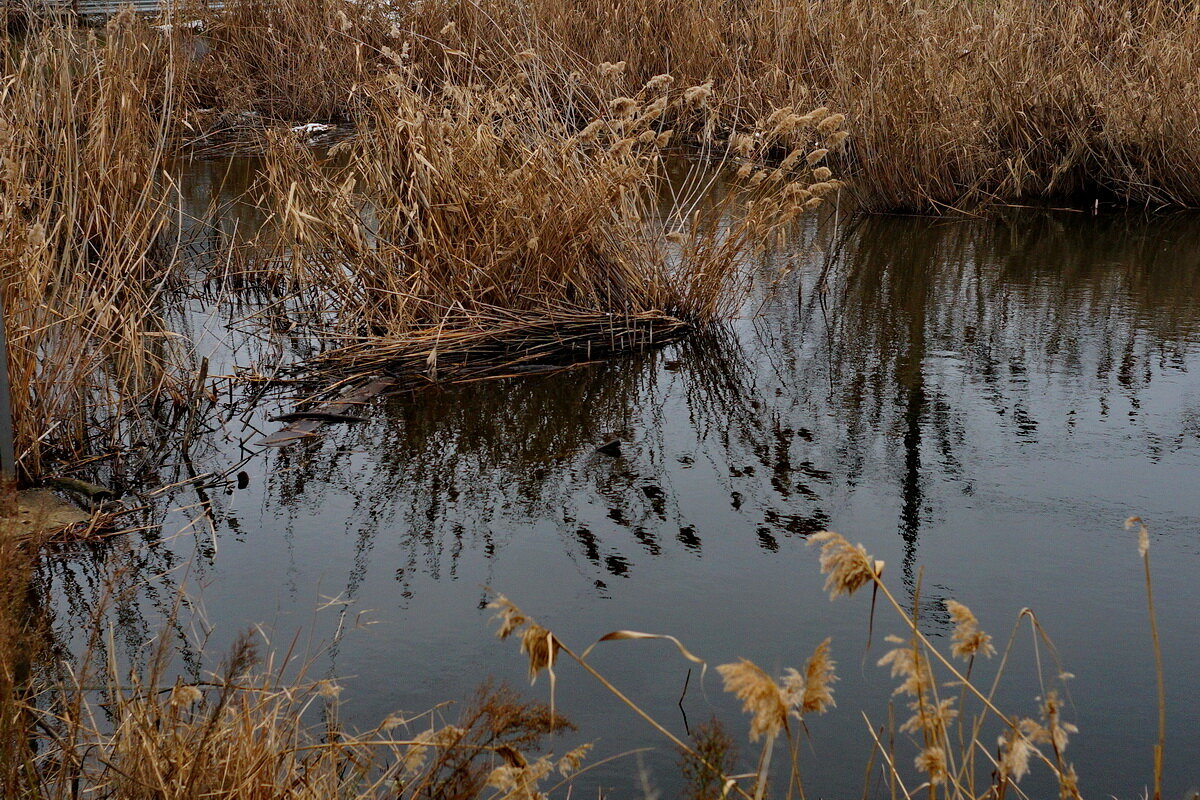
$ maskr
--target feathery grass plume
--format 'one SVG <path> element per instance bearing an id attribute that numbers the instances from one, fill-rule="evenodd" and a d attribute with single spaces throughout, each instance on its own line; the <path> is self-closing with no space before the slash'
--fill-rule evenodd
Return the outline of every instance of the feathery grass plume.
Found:
<path id="1" fill-rule="evenodd" d="M 836 113 L 828 116 L 821 120 L 816 129 L 819 134 L 831 134 L 840 128 L 845 120 L 845 114 Z"/>
<path id="2" fill-rule="evenodd" d="M 538 674 L 544 669 L 552 669 L 554 664 L 559 646 L 552 632 L 531 621 L 521 636 L 521 651 L 528 656 L 529 675 L 531 683 L 535 682 Z"/>
<path id="3" fill-rule="evenodd" d="M 189 707 L 200 702 L 203 698 L 203 693 L 196 686 L 181 684 L 173 688 L 168 703 L 171 706 L 177 708 Z"/>
<path id="4" fill-rule="evenodd" d="M 1069 740 L 1069 735 L 1078 732 L 1078 728 L 1074 724 L 1063 721 L 1061 703 L 1057 690 L 1050 690 L 1041 704 L 1041 712 L 1044 724 L 1032 730 L 1030 737 L 1033 741 L 1046 743 L 1051 745 L 1057 754 L 1064 752 Z"/>
<path id="5" fill-rule="evenodd" d="M 626 61 L 615 62 L 615 63 L 604 61 L 599 64 L 598 69 L 600 77 L 620 77 L 625 73 L 626 67 Z"/>
<path id="6" fill-rule="evenodd" d="M 579 770 L 581 764 L 593 747 L 593 743 L 585 743 L 569 751 L 560 758 L 557 763 L 556 768 L 559 774 L 565 778 L 569 777 Z"/>
<path id="7" fill-rule="evenodd" d="M 518 607 L 502 594 L 497 594 L 493 600 L 487 604 L 487 608 L 495 609 L 497 613 L 492 618 L 500 620 L 496 634 L 501 640 L 507 639 L 512 634 L 519 631 L 529 624 L 531 620 L 523 614 Z"/>
<path id="8" fill-rule="evenodd" d="M 981 630 L 976 617 L 966 605 L 951 599 L 945 602 L 946 609 L 956 624 L 952 637 L 953 641 L 951 652 L 957 657 L 968 660 L 979 654 L 990 658 L 996 652 L 992 642 L 992 637 Z"/>
<path id="9" fill-rule="evenodd" d="M 842 131 L 832 132 L 825 140 L 825 144 L 828 150 L 836 152 L 841 149 L 850 135 L 848 131 Z"/>
<path id="10" fill-rule="evenodd" d="M 795 686 L 784 682 L 797 697 L 789 704 L 798 708 L 800 714 L 815 713 L 822 714 L 835 705 L 832 685 L 837 679 L 835 672 L 836 663 L 830 658 L 831 638 L 826 638 L 817 647 L 806 663 L 803 676 L 790 670 Z"/>
<path id="11" fill-rule="evenodd" d="M 711 80 L 702 84 L 690 87 L 684 91 L 683 96 L 685 104 L 690 105 L 703 105 L 708 101 L 713 92 L 713 83 Z"/>
<path id="12" fill-rule="evenodd" d="M 931 746 L 923 749 L 916 757 L 914 762 L 917 769 L 926 773 L 931 784 L 940 784 L 945 782 L 947 778 L 947 763 L 945 750 L 940 746 Z"/>
<path id="13" fill-rule="evenodd" d="M 1150 543 L 1149 540 L 1148 528 L 1141 518 L 1137 516 L 1130 516 L 1124 523 L 1126 530 L 1131 530 L 1136 526 L 1138 529 L 1138 549 L 1140 557 L 1145 558 L 1148 552 Z"/>
<path id="14" fill-rule="evenodd" d="M 552 633 L 527 616 L 503 594 L 497 594 L 487 606 L 497 611 L 493 618 L 499 621 L 496 634 L 501 641 L 518 632 L 521 638 L 520 651 L 527 656 L 530 681 L 535 682 L 538 674 L 543 670 L 552 670 L 560 646 Z"/>
<path id="15" fill-rule="evenodd" d="M 998 738 L 999 754 L 997 770 L 1002 780 L 1009 780 L 1018 783 L 1029 771 L 1029 760 L 1035 749 L 1018 728 L 1011 728 Z"/>
<path id="16" fill-rule="evenodd" d="M 639 108 L 640 104 L 638 100 L 628 97 L 618 97 L 611 100 L 608 106 L 610 111 L 617 117 L 626 117 L 630 115 Z"/>
<path id="17" fill-rule="evenodd" d="M 663 73 L 652 77 L 643 87 L 643 91 L 648 92 L 652 92 L 668 88 L 674 81 L 674 77 L 668 73 Z"/>
<path id="18" fill-rule="evenodd" d="M 538 789 L 538 783 L 554 769 L 548 757 L 544 756 L 531 763 L 507 764 L 494 769 L 488 777 L 487 785 L 500 791 L 502 797 L 508 800 L 541 800 L 544 796 Z"/>
<path id="19" fill-rule="evenodd" d="M 774 737 L 785 726 L 789 708 L 782 689 L 775 681 L 753 662 L 743 658 L 737 662 L 718 666 L 717 670 L 724 678 L 724 690 L 735 695 L 743 704 L 743 711 L 752 715 L 750 730 L 750 741 L 757 741 L 761 736 Z"/>
<path id="20" fill-rule="evenodd" d="M 828 575 L 824 587 L 829 592 L 831 600 L 841 595 L 851 595 L 860 588 L 878 577 L 874 561 L 862 545 L 852 545 L 840 534 L 830 531 L 821 531 L 810 536 L 808 543 L 821 543 L 820 564 L 821 573 Z"/>

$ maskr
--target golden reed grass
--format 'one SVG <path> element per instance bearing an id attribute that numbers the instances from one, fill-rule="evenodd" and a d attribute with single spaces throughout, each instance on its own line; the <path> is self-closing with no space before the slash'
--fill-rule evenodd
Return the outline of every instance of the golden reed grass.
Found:
<path id="1" fill-rule="evenodd" d="M 6 79 L 0 89 L 0 280 L 9 353 L 19 470 L 27 478 L 36 478 L 51 458 L 109 451 L 136 437 L 127 424 L 130 413 L 158 402 L 185 405 L 184 355 L 160 314 L 172 260 L 161 236 L 170 217 L 171 185 L 164 172 L 178 96 L 171 65 L 175 62 L 171 44 L 126 14 L 111 21 L 102 36 L 53 26 L 35 31 L 5 48 Z"/>
<path id="2" fill-rule="evenodd" d="M 948 654 L 939 651 L 920 629 L 920 584 L 912 597 L 911 610 L 902 605 L 882 579 L 884 564 L 839 534 L 827 531 L 810 536 L 810 544 L 820 545 L 820 566 L 832 601 L 870 586 L 896 612 L 906 635 L 886 637 L 890 647 L 877 661 L 898 681 L 895 694 L 905 698 L 910 715 L 898 728 L 875 725 L 864 715 L 893 798 L 927 795 L 932 800 L 983 800 L 1026 795 L 1018 784 L 1039 764 L 1056 782 L 1061 799 L 1079 798 L 1078 777 L 1065 752 L 1077 727 L 1065 718 L 1058 688 L 1048 688 L 1036 701 L 1036 715 L 1007 714 L 995 705 L 996 693 L 1007 667 L 1014 640 L 1025 623 L 1053 655 L 1053 644 L 1030 609 L 1020 612 L 989 685 L 972 674 L 978 658 L 991 659 L 998 651 L 972 610 L 953 599 L 944 604 L 954 625 Z M 759 800 L 767 794 L 772 753 L 777 739 L 784 735 L 793 754 L 785 794 L 805 797 L 798 755 L 799 736 L 788 721 L 831 709 L 836 672 L 828 638 L 817 646 L 802 672 L 789 669 L 778 680 L 747 659 L 717 666 L 725 690 L 736 697 L 749 717 L 749 741 L 765 740 L 754 773 L 732 776 L 729 758 L 733 744 L 718 722 L 701 728 L 690 744 L 682 742 L 593 668 L 586 657 L 601 642 L 636 639 L 669 639 L 689 661 L 704 663 L 671 637 L 623 631 L 607 634 L 579 655 L 502 595 L 490 607 L 497 609 L 499 638 L 520 635 L 532 676 L 553 668 L 557 653 L 566 655 L 682 751 L 684 771 L 692 782 L 692 796 L 703 798 L 737 796 Z M 1139 526 L 1138 550 L 1144 562 L 1153 635 L 1154 611 L 1148 557 L 1149 535 L 1139 519 L 1130 518 L 1129 527 Z M 1160 796 L 1163 704 L 1160 699 L 1160 734 L 1153 751 L 1154 796 Z M 913 784 L 897 752 L 896 736 L 907 737 L 918 782 Z M 1061 669 L 1051 681 L 1039 675 L 1042 686 L 1070 678 Z M 1161 685 L 1162 668 L 1155 634 L 1155 668 Z"/>
<path id="3" fill-rule="evenodd" d="M 391 72 L 359 88 L 358 133 L 331 148 L 330 161 L 322 161 L 294 135 L 269 135 L 260 197 L 273 218 L 251 258 L 271 266 L 262 271 L 285 275 L 302 308 L 324 310 L 332 347 L 303 367 L 342 375 L 383 371 L 440 380 L 523 363 L 583 360 L 668 340 L 689 326 L 718 320 L 736 310 L 755 254 L 841 188 L 822 162 L 842 131 L 843 118 L 822 108 L 800 114 L 788 107 L 734 135 L 739 145 L 721 155 L 731 170 L 717 191 L 702 170 L 681 185 L 668 179 L 667 160 L 674 133 L 665 120 L 682 114 L 706 120 L 713 93 L 711 85 L 679 86 L 669 74 L 655 75 L 642 85 L 593 97 L 579 95 L 567 114 L 541 77 L 544 66 L 533 50 L 508 59 L 504 79 L 491 79 L 485 66 L 455 82 L 425 83 L 400 57 Z"/>
<path id="4" fill-rule="evenodd" d="M 570 726 L 553 708 L 556 683 L 564 659 L 579 667 L 683 754 L 684 772 L 695 780 L 699 797 L 805 796 L 799 756 L 807 717 L 832 710 L 836 671 L 829 638 L 817 644 L 802 670 L 787 669 L 777 678 L 745 658 L 715 668 L 749 718 L 749 740 L 763 742 L 753 772 L 732 775 L 731 742 L 716 722 L 688 742 L 676 736 L 594 667 L 588 657 L 599 645 L 666 640 L 704 677 L 708 665 L 672 636 L 624 630 L 610 632 L 582 651 L 574 649 L 501 594 L 493 599 L 499 638 L 518 640 L 532 679 L 550 675 L 550 706 L 522 701 L 511 690 L 484 685 L 452 723 L 442 711 L 385 717 L 371 729 L 347 732 L 337 718 L 341 687 L 330 679 L 308 679 L 307 666 L 291 656 L 261 655 L 254 637 L 238 638 L 221 665 L 200 680 L 172 677 L 164 636 L 148 647 L 142 669 L 121 668 L 104 652 L 101 616 L 88 636 L 89 648 L 72 667 L 53 664 L 54 632 L 41 623 L 33 584 L 38 542 L 1 531 L 0 554 L 0 785 L 5 797 L 238 798 L 494 798 L 534 800 L 568 788 L 590 752 L 586 745 L 555 756 L 542 752 L 546 736 Z M 895 611 L 904 635 L 892 636 L 878 666 L 889 669 L 910 714 L 899 726 L 867 724 L 893 797 L 968 800 L 1026 796 L 1019 785 L 1034 770 L 1046 771 L 1064 798 L 1079 798 L 1078 778 L 1066 752 L 1076 727 L 1065 718 L 1058 690 L 1047 688 L 1031 714 L 1002 712 L 994 701 L 1017 636 L 1025 623 L 1053 656 L 1053 647 L 1032 611 L 1022 610 L 988 684 L 973 672 L 977 661 L 998 655 L 972 610 L 957 602 L 946 603 L 955 626 L 945 654 L 921 632 L 919 619 L 894 596 L 882 577 L 882 564 L 835 532 L 814 535 L 832 599 L 871 587 Z M 790 757 L 785 786 L 772 787 L 771 754 L 784 743 Z M 1155 745 L 1155 787 L 1161 781 L 1161 741 Z M 1142 527 L 1138 548 L 1145 561 L 1150 539 Z M 919 586 L 911 607 L 919 608 Z"/>
<path id="5" fill-rule="evenodd" d="M 650 235 L 640 228 L 659 177 L 646 161 L 648 151 L 681 148 L 730 161 L 744 186 L 784 210 L 813 206 L 843 178 L 856 201 L 868 210 L 931 209 L 1040 197 L 1196 206 L 1200 160 L 1195 73 L 1200 20 L 1176 2 L 1111 0 L 1085 5 L 1006 0 L 985 4 L 938 0 L 899 4 L 846 0 L 801 4 L 765 0 L 711 5 L 692 0 L 583 0 L 382 2 L 233 0 L 219 9 L 170 6 L 157 27 L 125 16 L 102 32 L 80 31 L 45 19 L 4 40 L 4 269 L 30 282 L 4 281 L 14 318 L 11 324 L 23 469 L 30 476 L 42 471 L 43 452 L 80 450 L 97 412 L 116 441 L 115 420 L 138 392 L 186 403 L 177 344 L 152 311 L 164 288 L 163 228 L 170 211 L 163 166 L 187 142 L 197 148 L 297 121 L 343 121 L 360 131 L 334 184 L 280 140 L 268 146 L 275 169 L 264 202 L 299 214 L 287 231 L 304 246 L 300 278 L 337 274 L 332 259 L 355 264 L 346 306 L 332 306 L 352 344 L 401 328 L 419 335 L 398 356 L 430 359 L 437 373 L 441 352 L 420 338 L 481 330 L 487 314 L 511 316 L 494 330 L 516 333 L 531 306 L 597 322 L 595 312 L 642 318 L 638 331 L 669 318 L 710 317 L 735 304 L 730 267 L 755 245 L 688 217 L 696 198 L 675 198 L 679 223 Z M 745 162 L 810 170 L 800 183 Z M 31 299 L 34 286 L 57 287 L 52 302 Z M 818 107 L 826 111 L 809 126 L 794 123 Z M 743 231 L 761 239 L 763 216 Z M 354 215 L 368 207 L 382 228 Z M 85 357 L 46 358 L 51 350 Z"/>
<path id="6" fill-rule="evenodd" d="M 671 74 L 680 85 L 713 92 L 714 116 L 700 117 L 680 108 L 668 115 L 667 126 L 711 144 L 782 107 L 830 106 L 849 119 L 845 151 L 832 166 L 850 180 L 856 199 L 872 210 L 926 210 L 1038 198 L 1193 206 L 1200 202 L 1200 112 L 1194 75 L 1199 66 L 1200 20 L 1190 5 L 1169 0 L 1109 0 L 1084 4 L 1046 3 L 1036 0 L 877 2 L 870 0 L 703 2 L 699 0 L 488 0 L 368 4 L 324 0 L 239 0 L 204 16 L 213 51 L 192 94 L 230 117 L 245 109 L 286 117 L 353 119 L 363 85 L 401 61 L 426 84 L 505 81 L 515 60 L 529 58 L 549 98 L 569 113 L 579 97 L 599 98 L 632 93 L 659 74 Z M 580 127 L 589 121 L 585 111 L 575 113 Z"/>

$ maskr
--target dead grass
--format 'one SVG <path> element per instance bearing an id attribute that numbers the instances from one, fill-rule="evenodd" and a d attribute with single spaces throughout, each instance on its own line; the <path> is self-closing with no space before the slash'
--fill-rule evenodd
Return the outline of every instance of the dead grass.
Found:
<path id="1" fill-rule="evenodd" d="M 37 477 L 52 456 L 76 456 L 92 448 L 114 447 L 129 436 L 130 411 L 157 400 L 187 404 L 180 380 L 184 353 L 159 316 L 160 299 L 169 282 L 171 257 L 161 235 L 169 218 L 171 188 L 163 173 L 177 96 L 170 65 L 174 62 L 169 44 L 129 16 L 112 20 L 103 37 L 53 26 L 31 33 L 18 51 L 8 50 L 10 74 L 0 91 L 0 277 L 8 342 L 19 467 L 27 478 Z"/>
<path id="2" fill-rule="evenodd" d="M 367 731 L 348 732 L 339 723 L 339 687 L 334 681 L 309 678 L 307 663 L 292 653 L 263 653 L 256 634 L 239 637 L 219 665 L 198 681 L 173 676 L 164 637 L 147 647 L 142 668 L 125 667 L 98 654 L 113 651 L 97 609 L 93 628 L 86 632 L 87 649 L 70 666 L 55 663 L 60 652 L 38 603 L 43 602 L 33 572 L 47 539 L 33 540 L 5 529 L 0 536 L 0 792 L 6 798 L 56 800 L 83 796 L 127 800 L 187 800 L 198 797 L 231 800 L 316 800 L 373 798 L 465 800 L 483 795 L 494 770 L 532 762 L 548 736 L 572 727 L 544 705 L 522 699 L 511 689 L 486 683 L 456 711 L 446 707 L 418 714 L 391 714 Z M 572 752 L 551 762 L 565 777 L 578 767 L 583 752 Z"/>
<path id="3" fill-rule="evenodd" d="M 781 108 L 827 105 L 848 115 L 853 136 L 842 165 L 860 202 L 871 210 L 937 210 L 1042 197 L 1089 204 L 1098 199 L 1135 204 L 1196 206 L 1200 200 L 1200 145 L 1196 74 L 1200 21 L 1188 7 L 1166 0 L 1048 5 L 1037 0 L 999 0 L 987 3 L 931 0 L 899 4 L 859 0 L 798 4 L 769 0 L 712 4 L 693 0 L 532 0 L 440 0 L 386 5 L 290 0 L 282 5 L 238 0 L 229 24 L 214 16 L 215 61 L 206 90 L 210 105 L 256 108 L 270 114 L 353 119 L 361 87 L 401 59 L 423 83 L 502 83 L 511 75 L 513 58 L 532 51 L 547 97 L 570 113 L 578 99 L 630 94 L 657 74 L 668 73 L 688 87 L 713 81 L 717 110 L 715 126 L 688 114 L 670 114 L 665 124 L 708 144 Z M 580 126 L 588 122 L 587 111 L 574 112 Z"/>
<path id="4" fill-rule="evenodd" d="M 361 91 L 360 133 L 333 148 L 334 165 L 323 163 L 293 135 L 270 136 L 262 195 L 274 218 L 255 256 L 288 281 L 303 307 L 324 319 L 334 348 L 306 367 L 332 372 L 387 371 L 441 378 L 464 377 L 521 364 L 584 360 L 666 341 L 691 325 L 709 323 L 734 312 L 741 300 L 749 263 L 764 246 L 840 188 L 823 164 L 829 144 L 841 136 L 841 117 L 821 108 L 803 115 L 786 108 L 734 137 L 720 157 L 729 165 L 729 177 L 716 189 L 712 171 L 697 171 L 680 185 L 667 180 L 664 161 L 674 133 L 663 119 L 684 114 L 706 118 L 712 85 L 679 86 L 665 73 L 632 91 L 573 106 L 588 119 L 582 127 L 559 107 L 540 80 L 538 54 L 511 59 L 508 79 L 488 88 L 482 69 L 473 83 L 423 86 L 402 66 Z"/>

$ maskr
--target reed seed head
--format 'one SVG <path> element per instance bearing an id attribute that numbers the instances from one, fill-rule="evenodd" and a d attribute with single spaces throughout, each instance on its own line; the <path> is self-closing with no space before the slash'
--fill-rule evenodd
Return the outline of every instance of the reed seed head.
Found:
<path id="1" fill-rule="evenodd" d="M 756 143 L 754 138 L 748 134 L 738 133 L 730 137 L 730 149 L 734 152 L 744 157 L 749 156 L 753 150 Z"/>
<path id="2" fill-rule="evenodd" d="M 825 140 L 826 147 L 830 150 L 836 151 L 840 149 L 849 137 L 849 132 L 843 130 L 836 131 L 828 136 Z"/>
<path id="3" fill-rule="evenodd" d="M 1138 546 L 1139 556 L 1143 558 L 1147 556 L 1150 542 L 1149 541 L 1148 528 L 1141 518 L 1137 516 L 1131 516 L 1125 522 L 1125 528 L 1128 530 L 1136 526 L 1138 527 Z"/>
<path id="4" fill-rule="evenodd" d="M 674 78 L 669 74 L 664 73 L 653 77 L 643 86 L 643 91 L 650 92 L 668 88 L 674 82 Z"/>
<path id="5" fill-rule="evenodd" d="M 684 100 L 687 105 L 702 105 L 706 103 L 712 94 L 713 88 L 713 83 L 711 80 L 702 84 L 690 87 L 684 91 Z"/>
<path id="6" fill-rule="evenodd" d="M 593 746 L 591 743 L 586 743 L 573 749 L 562 756 L 559 760 L 557 765 L 557 769 L 560 775 L 565 778 L 569 777 L 577 771 L 586 756 Z"/>
<path id="7" fill-rule="evenodd" d="M 628 97 L 619 97 L 609 101 L 609 109 L 616 117 L 626 117 L 632 114 L 641 105 L 636 99 Z"/>
<path id="8" fill-rule="evenodd" d="M 939 784 L 945 782 L 947 775 L 947 769 L 946 754 L 943 748 L 939 746 L 932 746 L 922 750 L 915 759 L 917 769 L 927 774 L 930 784 Z"/>
<path id="9" fill-rule="evenodd" d="M 817 168 L 813 172 L 813 177 L 819 182 L 826 182 L 832 175 L 831 169 L 822 166 Z"/>
<path id="10" fill-rule="evenodd" d="M 194 686 L 181 684 L 173 688 L 168 702 L 171 708 L 180 708 L 192 705 L 201 701 L 203 697 L 201 690 Z"/>
<path id="11" fill-rule="evenodd" d="M 502 594 L 499 594 L 486 606 L 497 611 L 493 618 L 501 620 L 496 635 L 502 640 L 506 639 L 515 632 L 529 624 L 531 620 L 523 614 L 519 608 Z"/>
<path id="12" fill-rule="evenodd" d="M 819 644 L 805 666 L 803 691 L 800 700 L 800 713 L 824 713 L 827 709 L 835 706 L 832 685 L 837 679 L 835 672 L 836 663 L 830 658 L 831 639 L 827 638 Z"/>
<path id="13" fill-rule="evenodd" d="M 786 723 L 788 705 L 779 685 L 753 662 L 743 658 L 736 663 L 720 665 L 716 668 L 724 680 L 724 690 L 735 695 L 743 704 L 743 710 L 752 715 L 750 731 L 751 741 L 756 741 L 763 736 L 774 737 Z"/>
<path id="14" fill-rule="evenodd" d="M 809 537 L 809 544 L 821 543 L 820 564 L 821 572 L 827 575 L 825 589 L 829 591 L 831 600 L 843 594 L 850 595 L 877 577 L 873 564 L 873 560 L 862 545 L 852 545 L 838 533 L 830 531 L 821 531 Z M 809 187 L 816 196 L 815 187 Z"/>
<path id="15" fill-rule="evenodd" d="M 989 658 L 996 653 L 991 637 L 980 629 L 976 617 L 967 606 L 954 600 L 947 600 L 945 605 L 956 625 L 952 636 L 953 642 L 950 652 L 957 657 L 968 660 L 980 653 Z"/>
<path id="16" fill-rule="evenodd" d="M 624 61 L 613 63 L 605 61 L 600 64 L 598 68 L 599 75 L 602 77 L 619 77 L 624 74 L 626 67 L 626 62 Z"/>
<path id="17" fill-rule="evenodd" d="M 845 120 L 845 115 L 840 114 L 833 114 L 823 119 L 817 126 L 818 133 L 829 134 L 840 128 Z"/>
<path id="18" fill-rule="evenodd" d="M 591 142 L 595 140 L 604 126 L 604 121 L 600 119 L 596 119 L 589 123 L 578 135 L 579 140 L 583 142 Z"/>
<path id="19" fill-rule="evenodd" d="M 530 682 L 534 683 L 538 674 L 544 669 L 552 669 L 559 646 L 553 634 L 536 623 L 531 622 L 522 634 L 521 643 L 521 652 L 527 654 Z"/>
<path id="20" fill-rule="evenodd" d="M 1033 747 L 1025 736 L 1018 730 L 1013 728 L 999 738 L 1000 756 L 998 760 L 998 770 L 1000 775 L 1015 782 L 1019 782 L 1029 772 L 1029 759 L 1033 752 Z"/>

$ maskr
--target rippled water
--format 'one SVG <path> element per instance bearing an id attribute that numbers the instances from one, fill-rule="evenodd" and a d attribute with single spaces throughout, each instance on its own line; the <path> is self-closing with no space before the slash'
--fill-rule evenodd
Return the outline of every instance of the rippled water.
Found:
<path id="1" fill-rule="evenodd" d="M 183 621 L 172 631 L 181 670 L 198 671 L 197 637 L 215 654 L 246 626 L 260 626 L 282 650 L 298 635 L 318 670 L 344 684 L 342 719 L 366 726 L 395 710 L 420 711 L 467 694 L 487 675 L 525 684 L 523 656 L 492 637 L 484 586 L 503 592 L 570 644 L 583 646 L 616 627 L 671 634 L 714 665 L 743 655 L 773 671 L 799 666 L 826 635 L 839 662 L 838 709 L 810 722 L 801 762 L 810 796 L 860 796 L 869 739 L 860 710 L 882 724 L 894 683 L 877 662 L 883 633 L 903 630 L 885 608 L 876 614 L 874 645 L 867 651 L 869 597 L 828 601 L 807 534 L 830 527 L 888 561 L 888 577 L 904 599 L 921 583 L 922 629 L 948 644 L 947 597 L 967 603 L 1002 645 L 1022 607 L 1034 608 L 1073 678 L 1067 717 L 1081 727 L 1068 749 L 1086 795 L 1134 797 L 1150 782 L 1155 719 L 1153 664 L 1136 540 L 1121 524 L 1132 513 L 1149 520 L 1169 700 L 1166 797 L 1200 784 L 1200 617 L 1194 610 L 1200 562 L 1200 219 L 1015 210 L 981 221 L 874 217 L 811 225 L 795 246 L 766 256 L 748 313 L 727 327 L 650 353 L 555 374 L 431 390 L 380 401 L 369 421 L 290 449 L 259 451 L 247 444 L 290 404 L 275 398 L 250 410 L 242 388 L 230 397 L 237 412 L 201 443 L 190 469 L 222 471 L 245 457 L 246 489 L 175 492 L 165 525 L 85 561 L 64 559 L 52 566 L 64 634 L 85 617 L 103 571 L 124 564 L 114 621 L 124 651 L 138 653 L 182 586 L 188 594 Z M 680 703 L 689 665 L 662 641 L 604 645 L 594 655 L 595 666 L 677 734 L 717 713 L 743 741 L 745 722 L 714 676 L 693 673 Z M 672 797 L 679 785 L 674 756 L 659 738 L 580 670 L 559 670 L 557 705 L 581 727 L 575 740 L 596 740 L 596 758 L 654 745 L 641 759 L 650 782 Z M 263 340 L 227 333 L 238 312 L 197 299 L 177 311 L 217 373 L 301 347 L 284 333 Z M 1030 633 L 1024 628 L 998 697 L 1010 712 L 1035 715 L 1039 685 Z M 576 790 L 642 794 L 633 755 L 589 772 Z M 612 437 L 623 442 L 617 459 L 595 451 Z M 201 195 L 208 172 L 192 181 Z M 529 694 L 548 697 L 542 681 Z"/>

